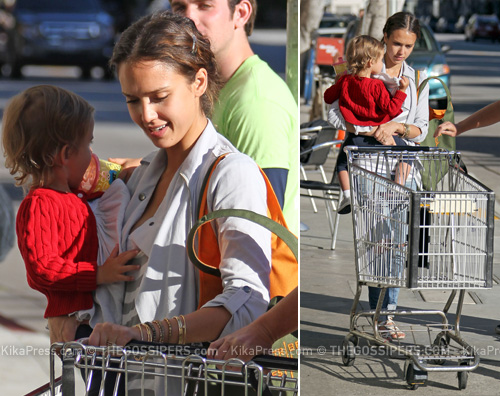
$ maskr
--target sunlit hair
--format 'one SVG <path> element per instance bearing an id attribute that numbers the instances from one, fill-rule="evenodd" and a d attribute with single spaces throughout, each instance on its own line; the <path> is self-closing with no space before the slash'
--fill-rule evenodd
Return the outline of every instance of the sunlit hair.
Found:
<path id="1" fill-rule="evenodd" d="M 31 187 L 43 185 L 44 179 L 50 172 L 55 163 L 55 157 L 66 144 L 71 148 L 77 148 L 93 125 L 94 119 L 94 108 L 81 97 L 65 89 L 49 85 L 39 85 L 27 89 L 12 98 L 5 109 L 2 122 L 2 141 L 6 166 L 9 170 L 11 175 L 15 176 L 16 184 Z"/>
<path id="2" fill-rule="evenodd" d="M 418 40 L 421 36 L 421 30 L 419 20 L 412 14 L 408 12 L 398 12 L 389 17 L 386 22 L 383 29 L 384 36 L 390 37 L 393 32 L 402 29 L 408 31 L 415 34 Z"/>
<path id="3" fill-rule="evenodd" d="M 248 37 L 252 34 L 254 28 L 257 11 L 257 0 L 248 0 L 252 7 L 252 12 L 250 17 L 245 26 L 245 31 Z M 231 12 L 231 15 L 235 15 L 234 14 L 236 8 L 236 5 L 240 3 L 242 0 L 228 0 L 229 8 Z"/>
<path id="4" fill-rule="evenodd" d="M 203 68 L 207 71 L 208 79 L 207 89 L 201 98 L 201 107 L 206 116 L 210 116 L 220 88 L 220 79 L 214 55 L 211 50 L 209 40 L 198 31 L 193 21 L 185 17 L 167 11 L 155 13 L 141 18 L 124 31 L 114 48 L 110 62 L 110 66 L 118 70 L 123 63 L 135 64 L 145 61 L 160 61 L 172 70 L 184 76 L 189 83 L 193 83 L 199 70 Z"/>
<path id="5" fill-rule="evenodd" d="M 384 54 L 384 46 L 381 42 L 370 36 L 366 35 L 361 35 L 355 37 L 349 41 L 345 55 L 348 69 L 351 74 L 356 75 L 368 67 L 366 66 L 370 60 L 375 61 Z"/>

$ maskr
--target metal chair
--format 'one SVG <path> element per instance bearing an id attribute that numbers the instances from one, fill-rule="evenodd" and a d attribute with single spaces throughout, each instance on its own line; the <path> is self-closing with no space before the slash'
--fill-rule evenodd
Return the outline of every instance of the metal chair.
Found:
<path id="1" fill-rule="evenodd" d="M 332 148 L 342 143 L 342 140 L 334 140 L 337 131 L 327 123 L 327 125 L 319 125 L 301 128 L 301 137 L 307 133 L 317 133 L 313 144 L 305 145 L 301 147 L 301 171 L 303 179 L 301 179 L 300 184 L 301 189 L 305 189 L 307 194 L 301 192 L 301 196 L 309 197 L 312 203 L 314 212 L 318 212 L 313 199 L 320 199 L 326 201 L 326 211 L 332 237 L 331 242 L 331 249 L 335 250 L 339 219 L 337 211 L 342 197 L 342 191 L 338 182 L 336 170 L 334 169 L 331 180 L 328 181 L 323 168 L 324 163 L 325 163 Z M 308 180 L 304 166 L 307 165 L 313 165 L 317 167 L 322 177 L 322 181 Z M 321 195 L 318 194 L 314 195 L 313 191 L 321 192 Z"/>

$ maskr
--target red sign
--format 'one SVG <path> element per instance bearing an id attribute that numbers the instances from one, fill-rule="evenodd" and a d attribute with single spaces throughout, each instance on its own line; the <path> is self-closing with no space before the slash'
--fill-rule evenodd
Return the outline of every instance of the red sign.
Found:
<path id="1" fill-rule="evenodd" d="M 339 57 L 343 57 L 344 53 L 344 39 L 340 38 L 322 37 L 321 36 L 317 38 L 316 45 L 316 65 L 331 65 L 338 61 Z"/>

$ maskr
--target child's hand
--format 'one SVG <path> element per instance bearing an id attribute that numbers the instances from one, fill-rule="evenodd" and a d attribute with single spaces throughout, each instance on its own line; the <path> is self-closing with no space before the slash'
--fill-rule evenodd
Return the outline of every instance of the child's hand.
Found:
<path id="1" fill-rule="evenodd" d="M 122 169 L 118 176 L 121 179 L 126 183 L 132 174 L 135 168 L 139 166 L 142 159 L 140 158 L 108 158 L 108 161 L 115 163 L 122 166 Z"/>
<path id="2" fill-rule="evenodd" d="M 407 88 L 409 85 L 409 81 L 407 77 L 403 76 L 402 76 L 400 80 L 399 89 L 400 90 L 404 92 L 405 92 Z"/>
<path id="3" fill-rule="evenodd" d="M 139 250 L 131 250 L 118 254 L 118 244 L 113 250 L 102 266 L 98 266 L 97 271 L 97 285 L 108 283 L 112 283 L 122 281 L 130 281 L 134 279 L 133 277 L 125 274 L 127 272 L 139 270 L 140 265 L 127 265 L 126 263 L 138 255 Z"/>

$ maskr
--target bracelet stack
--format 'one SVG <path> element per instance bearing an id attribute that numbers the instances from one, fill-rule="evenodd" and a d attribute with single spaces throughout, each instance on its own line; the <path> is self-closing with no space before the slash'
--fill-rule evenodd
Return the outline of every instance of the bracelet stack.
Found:
<path id="1" fill-rule="evenodd" d="M 172 325 L 169 319 L 165 317 L 162 321 L 154 320 L 151 322 L 140 323 L 133 326 L 138 328 L 140 333 L 141 341 L 156 342 L 161 344 L 170 342 L 172 337 Z M 182 315 L 172 317 L 172 319 L 178 324 L 178 344 L 185 344 L 186 338 L 186 324 L 185 317 Z M 146 340 L 144 339 L 143 326 L 146 331 Z M 166 330 L 162 325 L 163 322 L 165 322 Z"/>

